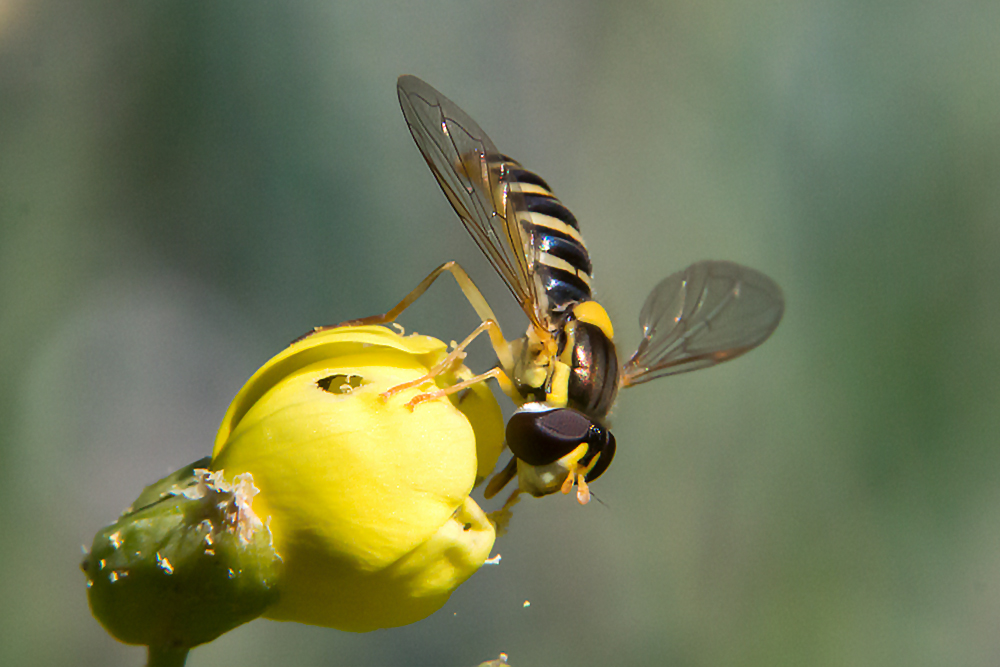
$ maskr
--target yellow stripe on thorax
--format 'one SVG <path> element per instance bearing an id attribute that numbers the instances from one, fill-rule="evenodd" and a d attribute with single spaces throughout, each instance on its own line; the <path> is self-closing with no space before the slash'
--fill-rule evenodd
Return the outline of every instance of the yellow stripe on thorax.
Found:
<path id="1" fill-rule="evenodd" d="M 568 402 L 568 387 L 571 370 L 569 365 L 558 359 L 553 359 L 552 364 L 553 368 L 549 390 L 546 395 L 546 403 L 553 406 L 560 407 L 565 407 Z"/>
<path id="2" fill-rule="evenodd" d="M 609 317 L 606 311 L 598 302 L 592 300 L 577 304 L 573 308 L 573 314 L 577 320 L 596 326 L 607 336 L 609 340 L 613 340 L 613 327 Z"/>

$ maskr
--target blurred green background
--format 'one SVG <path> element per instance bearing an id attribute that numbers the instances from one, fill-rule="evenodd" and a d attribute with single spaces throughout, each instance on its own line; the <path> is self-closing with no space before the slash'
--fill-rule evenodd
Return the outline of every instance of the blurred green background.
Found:
<path id="1" fill-rule="evenodd" d="M 384 311 L 441 261 L 456 259 L 471 269 L 513 336 L 525 321 L 449 208 L 408 135 L 396 102 L 395 78 L 414 72 L 461 104 L 506 152 L 543 175 L 580 220 L 595 262 L 599 297 L 614 318 L 626 354 L 639 340 L 635 318 L 648 289 L 661 277 L 701 258 L 731 259 L 759 268 L 783 285 L 788 303 L 784 322 L 764 347 L 731 364 L 625 391 L 613 417 L 619 449 L 615 465 L 594 487 L 603 503 L 580 508 L 563 496 L 519 504 L 511 533 L 496 545 L 504 561 L 475 575 L 440 613 L 411 627 L 362 635 L 257 620 L 192 653 L 189 665 L 471 665 L 506 651 L 513 665 L 995 665 L 1000 663 L 1000 127 L 1000 4 L 992 0 L 700 2 L 264 2 L 0 0 L 0 565 L 0 664 L 139 665 L 143 651 L 113 641 L 88 614 L 79 550 L 149 482 L 207 453 L 228 401 L 258 366 L 309 327 Z M 477 321 L 455 287 L 443 282 L 402 319 L 408 329 L 459 340 Z M 471 365 L 492 363 L 484 342 Z"/>

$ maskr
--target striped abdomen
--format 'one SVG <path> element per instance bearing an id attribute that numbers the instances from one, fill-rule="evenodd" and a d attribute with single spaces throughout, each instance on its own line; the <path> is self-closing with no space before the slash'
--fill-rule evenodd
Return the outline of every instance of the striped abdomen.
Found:
<path id="1" fill-rule="evenodd" d="M 530 269 L 539 285 L 538 297 L 548 300 L 537 305 L 555 316 L 563 314 L 573 305 L 592 299 L 591 286 L 592 265 L 575 216 L 555 197 L 548 185 L 540 176 L 523 168 L 518 162 L 505 156 L 495 156 L 496 167 L 501 169 L 503 181 L 522 196 L 523 204 L 516 213 L 526 247 L 525 255 L 532 264 Z"/>

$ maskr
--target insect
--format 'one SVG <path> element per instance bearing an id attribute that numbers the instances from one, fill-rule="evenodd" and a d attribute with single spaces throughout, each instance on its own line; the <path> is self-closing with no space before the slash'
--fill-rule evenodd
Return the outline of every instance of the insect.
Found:
<path id="1" fill-rule="evenodd" d="M 773 332 L 783 315 L 784 301 L 779 285 L 760 272 L 731 262 L 703 260 L 665 278 L 649 293 L 639 317 L 643 337 L 635 353 L 623 364 L 619 364 L 611 322 L 604 308 L 592 297 L 592 265 L 576 219 L 542 178 L 500 152 L 482 129 L 452 101 L 415 76 L 401 76 L 396 84 L 402 111 L 417 146 L 453 209 L 528 317 L 529 325 L 523 338 L 506 341 L 491 308 L 467 274 L 455 261 L 441 265 L 388 313 L 345 323 L 354 325 L 392 322 L 445 271 L 452 274 L 483 322 L 429 376 L 464 356 L 464 349 L 482 332 L 488 333 L 500 364 L 468 381 L 426 396 L 436 396 L 493 377 L 519 407 L 506 426 L 506 442 L 514 457 L 488 484 L 485 496 L 492 497 L 517 475 L 519 484 L 507 505 L 522 491 L 538 496 L 576 488 L 581 505 L 590 499 L 588 484 L 608 469 L 617 445 L 606 423 L 619 388 L 640 384 L 659 377 L 704 368 L 736 357 L 759 345 Z"/>

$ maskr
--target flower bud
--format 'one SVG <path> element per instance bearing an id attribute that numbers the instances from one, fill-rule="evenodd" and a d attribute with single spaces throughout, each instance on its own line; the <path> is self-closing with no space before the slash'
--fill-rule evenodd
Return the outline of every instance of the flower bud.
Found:
<path id="1" fill-rule="evenodd" d="M 256 617 L 277 598 L 276 583 L 281 564 L 271 544 L 270 533 L 251 510 L 251 499 L 256 491 L 248 475 L 231 484 L 207 469 L 208 457 L 149 486 L 117 522 L 98 533 L 82 567 L 87 577 L 88 596 L 93 614 L 113 636 L 126 643 L 182 650 L 210 641 L 225 632 Z"/>
<path id="2" fill-rule="evenodd" d="M 411 623 L 433 613 L 487 559 L 495 537 L 494 528 L 468 493 L 493 468 L 502 447 L 503 419 L 491 391 L 483 383 L 410 407 L 406 404 L 415 396 L 453 385 L 472 374 L 460 364 L 417 386 L 383 397 L 386 390 L 419 379 L 448 354 L 443 342 L 420 335 L 403 336 L 381 326 L 327 328 L 300 340 L 266 363 L 248 382 L 233 401 L 217 436 L 211 467 L 230 479 L 249 472 L 260 492 L 253 505 L 273 533 L 274 546 L 284 563 L 279 599 L 263 613 L 267 617 L 361 632 Z"/>

